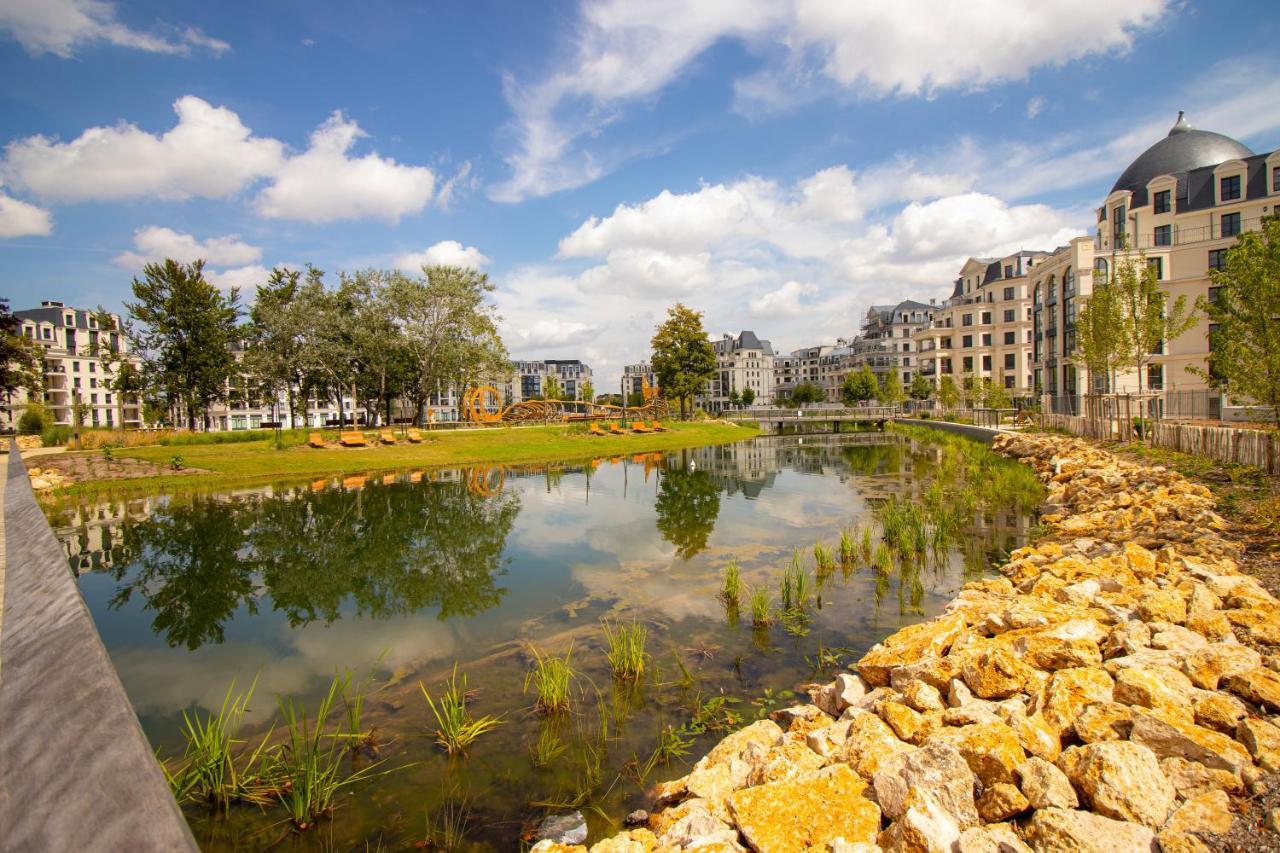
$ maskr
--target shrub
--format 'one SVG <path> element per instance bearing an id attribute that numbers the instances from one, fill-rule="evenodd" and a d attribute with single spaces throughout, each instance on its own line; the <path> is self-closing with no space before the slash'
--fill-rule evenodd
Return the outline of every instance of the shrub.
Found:
<path id="1" fill-rule="evenodd" d="M 65 445 L 72 439 L 73 431 L 71 427 L 59 425 L 50 425 L 45 427 L 41 433 L 43 447 L 51 447 Z"/>
<path id="2" fill-rule="evenodd" d="M 39 435 L 43 433 L 47 425 L 46 421 L 47 415 L 44 407 L 37 404 L 28 406 L 18 421 L 18 434 L 23 435 Z"/>

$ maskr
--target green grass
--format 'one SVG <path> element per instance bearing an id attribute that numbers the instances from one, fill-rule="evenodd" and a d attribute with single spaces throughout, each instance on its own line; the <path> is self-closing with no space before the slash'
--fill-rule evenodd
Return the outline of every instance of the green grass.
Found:
<path id="1" fill-rule="evenodd" d="M 542 713 L 555 714 L 569 711 L 571 704 L 571 693 L 575 673 L 572 667 L 572 646 L 564 657 L 549 655 L 544 656 L 535 648 L 530 648 L 534 661 L 533 666 L 526 674 L 524 682 L 524 692 L 529 694 L 531 686 L 537 697 L 535 708 Z"/>
<path id="2" fill-rule="evenodd" d="M 889 546 L 882 542 L 877 544 L 874 554 L 873 563 L 878 572 L 886 576 L 892 572 L 894 565 L 894 560 L 893 553 Z"/>
<path id="3" fill-rule="evenodd" d="M 837 567 L 831 549 L 820 540 L 813 545 L 813 551 L 815 566 L 815 572 L 821 577 L 827 575 Z M 842 536 L 841 547 L 843 548 L 845 534 L 842 531 Z"/>
<path id="4" fill-rule="evenodd" d="M 789 612 L 803 609 L 812 594 L 812 586 L 807 572 L 804 568 L 800 550 L 796 548 L 793 553 L 792 561 L 784 570 L 780 578 L 779 587 L 782 611 Z"/>
<path id="5" fill-rule="evenodd" d="M 766 627 L 772 623 L 772 606 L 767 589 L 759 586 L 750 591 L 749 602 L 753 627 Z"/>
<path id="6" fill-rule="evenodd" d="M 189 444 L 182 446 L 182 471 L 168 470 L 174 456 L 172 447 L 152 446 L 113 449 L 115 459 L 135 459 L 155 464 L 164 471 L 153 476 L 77 483 L 58 493 L 74 495 L 123 495 L 247 485 L 286 478 L 327 477 L 405 469 L 481 464 L 530 464 L 542 462 L 586 461 L 595 457 L 659 451 L 739 441 L 759 435 L 758 429 L 719 422 L 670 422 L 668 432 L 597 437 L 589 435 L 584 427 L 557 425 L 425 432 L 424 443 L 358 448 L 312 448 L 303 444 L 276 449 L 273 438 L 227 444 Z"/>
<path id="7" fill-rule="evenodd" d="M 501 719 L 486 715 L 475 719 L 466 707 L 467 695 L 467 681 L 465 673 L 459 683 L 456 662 L 452 674 L 441 691 L 438 704 L 423 684 L 419 685 L 437 723 L 435 732 L 437 741 L 451 756 L 464 752 L 468 746 L 481 736 L 501 725 Z"/>
<path id="8" fill-rule="evenodd" d="M 842 565 L 848 566 L 854 562 L 857 551 L 856 538 L 848 528 L 841 531 L 838 550 L 840 560 Z"/>
<path id="9" fill-rule="evenodd" d="M 734 606 L 738 605 L 741 589 L 740 570 L 736 559 L 732 559 L 724 569 L 721 596 L 723 601 L 727 604 Z"/>
<path id="10" fill-rule="evenodd" d="M 615 678 L 622 680 L 636 680 L 643 674 L 649 657 L 646 651 L 647 637 L 647 627 L 635 621 L 629 624 L 612 624 L 603 620 L 602 625 L 606 642 L 606 655 Z"/>
<path id="11" fill-rule="evenodd" d="M 238 755 L 243 742 L 237 736 L 256 687 L 256 677 L 246 692 L 236 694 L 234 679 L 229 686 L 217 714 L 203 714 L 198 711 L 184 711 L 182 733 L 185 743 L 184 753 L 173 768 L 162 763 L 176 799 L 180 802 L 202 802 L 226 811 L 232 803 L 242 802 L 264 805 L 274 799 L 275 790 L 270 780 L 269 753 L 267 746 L 272 732 L 267 733 L 255 748 L 246 755 Z"/>

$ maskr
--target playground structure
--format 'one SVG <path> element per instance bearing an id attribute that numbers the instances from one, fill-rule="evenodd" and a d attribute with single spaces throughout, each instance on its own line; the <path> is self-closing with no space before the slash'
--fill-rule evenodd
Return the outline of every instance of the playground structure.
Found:
<path id="1" fill-rule="evenodd" d="M 469 389 L 463 397 L 461 415 L 465 421 L 482 424 L 520 424 L 568 422 L 619 419 L 626 417 L 656 420 L 668 417 L 669 412 L 667 404 L 658 391 L 644 380 L 642 387 L 644 405 L 637 407 L 628 407 L 584 401 L 568 400 L 527 400 L 504 407 L 500 392 L 492 386 L 480 386 Z"/>

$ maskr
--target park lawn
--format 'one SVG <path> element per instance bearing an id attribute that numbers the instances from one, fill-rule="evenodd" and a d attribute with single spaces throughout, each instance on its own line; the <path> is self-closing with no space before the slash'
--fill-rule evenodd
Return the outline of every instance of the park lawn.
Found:
<path id="1" fill-rule="evenodd" d="M 307 444 L 276 450 L 271 440 L 224 444 L 116 448 L 115 457 L 143 460 L 168 468 L 177 456 L 184 470 L 154 476 L 82 481 L 59 491 L 58 495 L 134 494 L 241 486 L 284 479 L 335 476 L 414 468 L 583 461 L 594 457 L 671 450 L 738 441 L 759 435 L 758 428 L 718 421 L 682 423 L 668 421 L 669 432 L 593 437 L 581 426 L 566 427 L 559 425 L 425 432 L 422 444 L 400 443 L 390 446 L 310 448 Z"/>

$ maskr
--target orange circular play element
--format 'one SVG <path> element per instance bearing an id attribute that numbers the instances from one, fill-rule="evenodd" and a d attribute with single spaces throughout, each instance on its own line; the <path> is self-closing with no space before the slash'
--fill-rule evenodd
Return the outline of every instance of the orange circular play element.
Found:
<path id="1" fill-rule="evenodd" d="M 502 419 L 501 396 L 497 389 L 492 386 L 481 386 L 469 390 L 464 397 L 463 408 L 467 419 L 474 422 L 485 423 L 496 423 Z"/>

